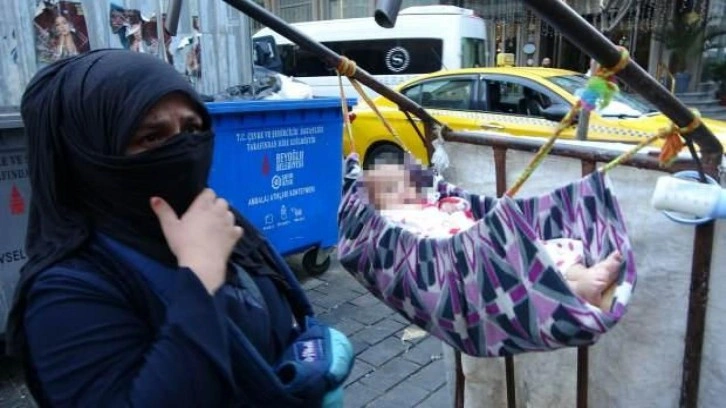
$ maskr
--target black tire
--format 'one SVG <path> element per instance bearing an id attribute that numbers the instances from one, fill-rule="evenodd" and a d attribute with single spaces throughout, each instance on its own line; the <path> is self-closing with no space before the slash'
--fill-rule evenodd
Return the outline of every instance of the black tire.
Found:
<path id="1" fill-rule="evenodd" d="M 366 154 L 363 164 L 363 169 L 368 170 L 377 162 L 388 163 L 394 163 L 403 164 L 404 152 L 399 146 L 387 143 L 376 146 Z"/>
<path id="2" fill-rule="evenodd" d="M 318 255 L 320 248 L 314 248 L 305 252 L 302 259 L 302 263 L 303 271 L 310 276 L 318 276 L 326 272 L 329 268 L 331 264 L 331 258 L 329 254 L 325 259 L 320 265 L 317 261 Z"/>

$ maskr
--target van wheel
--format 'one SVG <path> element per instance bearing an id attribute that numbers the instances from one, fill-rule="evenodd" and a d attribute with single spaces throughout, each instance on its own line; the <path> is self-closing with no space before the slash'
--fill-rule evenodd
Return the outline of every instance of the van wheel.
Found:
<path id="1" fill-rule="evenodd" d="M 366 154 L 363 165 L 363 169 L 368 170 L 379 160 L 388 163 L 396 163 L 403 164 L 404 152 L 400 147 L 392 144 L 382 144 L 374 148 Z"/>

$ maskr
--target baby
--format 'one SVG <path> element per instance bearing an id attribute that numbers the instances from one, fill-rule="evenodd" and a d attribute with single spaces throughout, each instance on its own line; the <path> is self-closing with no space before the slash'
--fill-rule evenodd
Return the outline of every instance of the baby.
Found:
<path id="1" fill-rule="evenodd" d="M 439 199 L 427 197 L 422 186 L 432 186 L 434 177 L 419 166 L 379 163 L 364 172 L 364 180 L 371 202 L 383 217 L 420 236 L 436 238 L 445 238 L 472 227 L 476 222 L 471 212 L 470 202 L 458 197 L 446 197 Z M 593 305 L 609 311 L 622 257 L 616 250 L 604 260 L 589 267 L 584 265 L 584 249 L 581 241 L 572 239 L 554 239 L 540 242 L 553 260 L 564 279 L 576 295 Z"/>

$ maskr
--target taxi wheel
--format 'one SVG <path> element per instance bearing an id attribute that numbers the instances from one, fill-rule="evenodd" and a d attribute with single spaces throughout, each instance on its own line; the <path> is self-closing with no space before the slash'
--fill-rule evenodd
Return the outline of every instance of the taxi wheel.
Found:
<path id="1" fill-rule="evenodd" d="M 387 143 L 376 146 L 366 154 L 363 165 L 363 169 L 369 169 L 375 162 L 380 161 L 387 163 L 396 163 L 403 164 L 404 152 L 399 146 Z"/>

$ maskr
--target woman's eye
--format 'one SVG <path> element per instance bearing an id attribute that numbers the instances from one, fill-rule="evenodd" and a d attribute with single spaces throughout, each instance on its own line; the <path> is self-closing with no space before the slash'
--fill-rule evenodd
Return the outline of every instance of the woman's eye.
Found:
<path id="1" fill-rule="evenodd" d="M 198 133 L 202 131 L 202 129 L 201 125 L 194 123 L 190 123 L 184 127 L 183 131 L 189 133 Z"/>
<path id="2" fill-rule="evenodd" d="M 143 136 L 141 140 L 142 144 L 147 145 L 154 145 L 162 143 L 166 138 L 162 135 L 158 134 L 150 134 L 150 135 Z"/>

